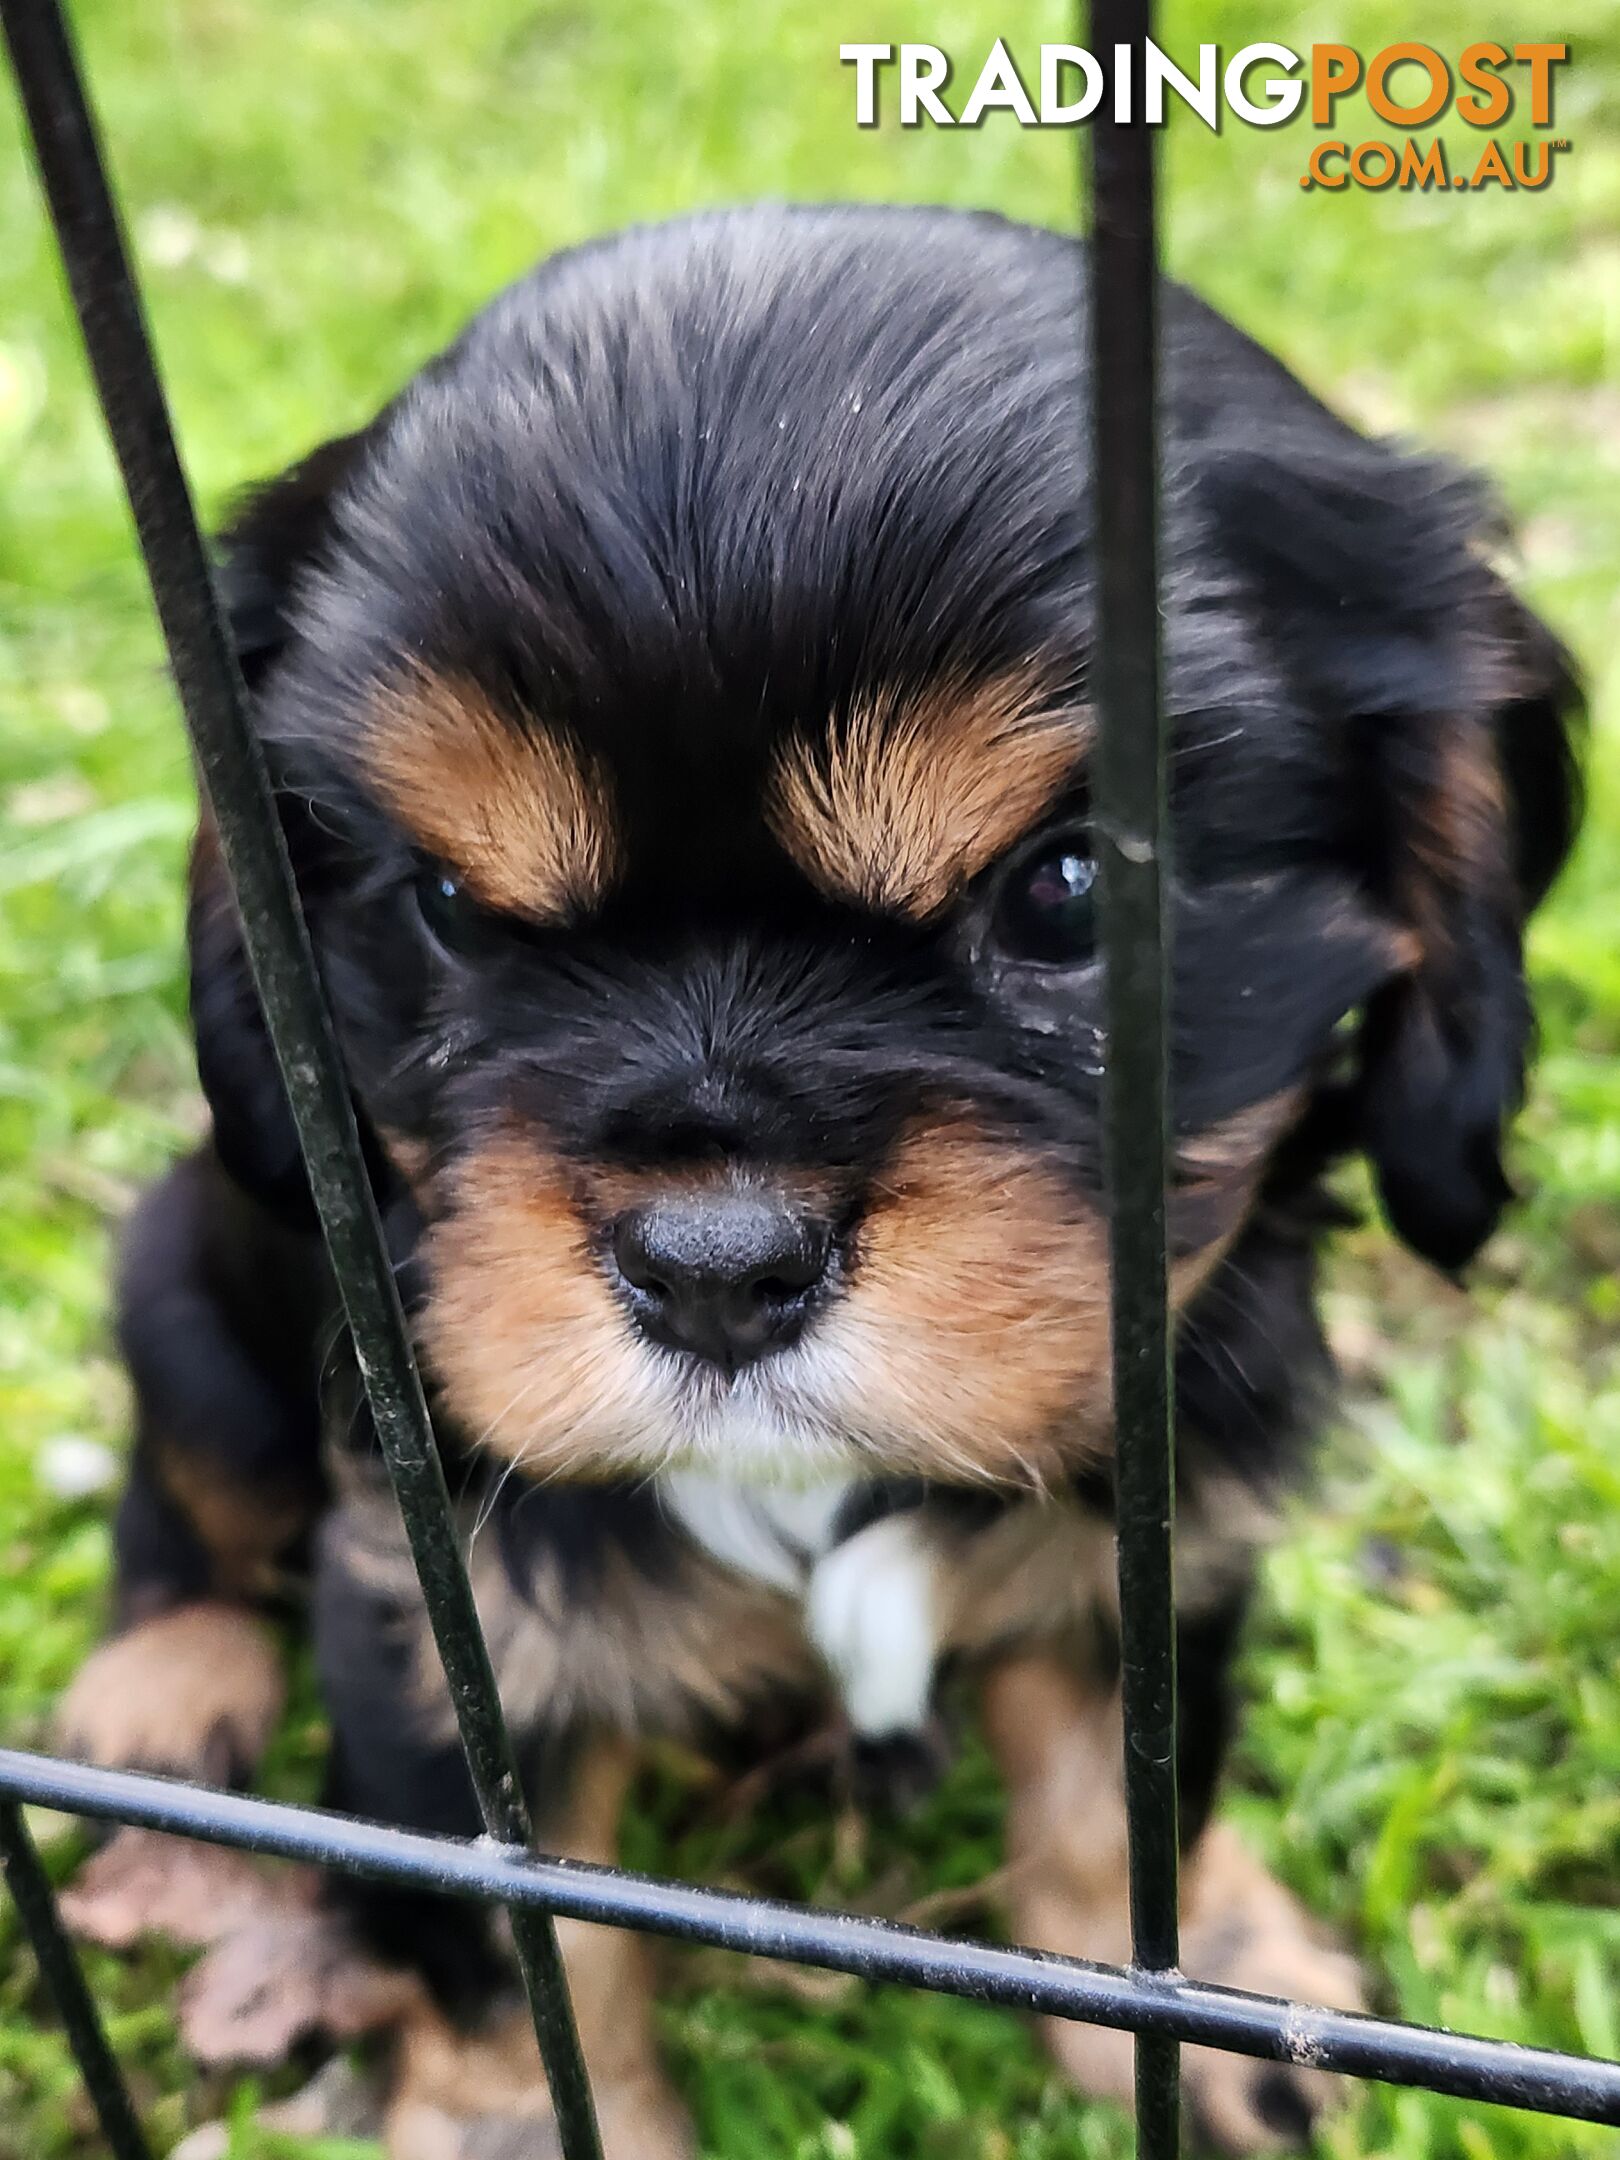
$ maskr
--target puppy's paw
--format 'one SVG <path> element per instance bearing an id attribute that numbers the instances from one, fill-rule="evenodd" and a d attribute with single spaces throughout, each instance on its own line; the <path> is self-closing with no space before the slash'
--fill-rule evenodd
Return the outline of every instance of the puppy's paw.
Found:
<path id="1" fill-rule="evenodd" d="M 88 1861 L 61 1898 L 63 1916 L 76 1936 L 107 1948 L 128 1949 L 147 1936 L 156 1936 L 188 1948 L 206 1946 L 276 1910 L 281 1898 L 269 1869 L 244 1854 L 140 1828 L 121 1827 Z"/>
<path id="2" fill-rule="evenodd" d="M 276 1643 L 269 1626 L 244 1608 L 220 1602 L 200 1602 L 157 1615 L 102 1644 L 86 1661 L 67 1691 L 56 1718 L 56 1744 L 63 1754 L 95 1765 L 160 1771 L 217 1786 L 245 1783 L 262 1755 L 285 1703 L 285 1683 Z"/>
<path id="3" fill-rule="evenodd" d="M 1327 1941 L 1296 1899 L 1252 1857 L 1230 1829 L 1216 1825 L 1200 1844 L 1182 1940 L 1182 1965 L 1190 1977 L 1308 2004 L 1355 2010 L 1366 2006 L 1356 1961 Z M 1318 2119 L 1343 2102 L 1342 2081 L 1305 2063 L 1278 2063 L 1190 2047 L 1183 2054 L 1183 2076 L 1189 2113 L 1208 2140 L 1224 2153 L 1243 2156 L 1307 2148 Z"/>
<path id="4" fill-rule="evenodd" d="M 181 2035 L 191 2056 L 205 2065 L 270 2066 L 286 2061 L 300 2042 L 314 2034 L 341 2044 L 400 2023 L 419 2003 L 422 1989 L 413 1976 L 368 1957 L 340 1918 L 314 1904 L 289 1900 L 283 1910 L 266 1912 L 219 1942 L 185 1979 L 178 2004 Z"/>

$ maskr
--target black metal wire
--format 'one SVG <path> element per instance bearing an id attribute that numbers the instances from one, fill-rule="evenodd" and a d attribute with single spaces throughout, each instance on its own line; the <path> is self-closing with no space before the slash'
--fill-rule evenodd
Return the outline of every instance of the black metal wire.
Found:
<path id="1" fill-rule="evenodd" d="M 65 1932 L 53 1889 L 16 1799 L 0 1800 L 0 1855 L 8 1887 L 31 1944 L 40 1973 L 57 2006 L 71 2048 L 114 2160 L 152 2160 L 151 2152 L 92 1997 L 78 1952 Z"/>
<path id="2" fill-rule="evenodd" d="M 1092 446 L 1096 526 L 1095 703 L 1099 721 L 1094 787 L 1108 1014 L 1104 1099 L 1111 1256 L 1117 1553 L 1121 1623 L 1122 1701 L 1133 1959 L 1143 1971 L 1172 1971 L 1178 1963 L 1178 1829 L 1173 1524 L 1174 1463 L 1165 1209 L 1168 1033 L 1165 780 L 1158 609 L 1157 268 L 1153 130 L 1099 112 L 1091 127 L 1092 229 L 1089 330 L 1093 385 Z M 1141 2160 L 1172 2160 L 1179 2147 L 1179 2052 L 1172 2042 L 1141 2036 L 1134 2066 Z M 1151 0 L 1091 0 L 1090 49 L 1113 57 L 1128 52 L 1139 93 Z"/>
<path id="3" fill-rule="evenodd" d="M 417 1888 L 595 1922 L 975 1999 L 1280 2061 L 1601 2123 L 1620 2123 L 1620 2065 L 1274 1999 L 1190 1981 L 932 1934 L 888 1922 L 760 1899 L 497 1846 L 431 1837 L 311 1809 L 0 1749 L 0 1794 L 83 1815 L 125 1822 Z"/>
<path id="4" fill-rule="evenodd" d="M 96 386 L 121 469 L 198 765 L 238 904 L 248 956 L 293 1113 L 371 1411 L 397 1495 L 486 1828 L 504 1843 L 527 1842 L 531 1826 L 471 1590 L 459 1557 L 445 1482 L 363 1159 L 353 1108 L 315 967 L 274 805 L 183 472 L 78 62 L 58 0 L 0 0 L 0 16 Z M 554 1928 L 544 1914 L 514 1916 L 515 1944 L 551 2089 L 566 2160 L 601 2160 L 594 2113 Z"/>

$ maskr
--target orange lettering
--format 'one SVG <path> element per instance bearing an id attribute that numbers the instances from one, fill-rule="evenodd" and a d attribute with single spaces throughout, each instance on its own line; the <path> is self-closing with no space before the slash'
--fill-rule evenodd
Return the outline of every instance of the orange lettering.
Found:
<path id="1" fill-rule="evenodd" d="M 1444 108 L 1451 91 L 1450 69 L 1444 59 L 1429 46 L 1410 42 L 1388 46 L 1375 55 L 1367 74 L 1367 98 L 1377 115 L 1394 125 L 1409 128 L 1419 126 L 1434 118 Z M 1429 92 L 1414 106 L 1402 106 L 1395 101 L 1387 88 L 1388 76 L 1399 66 L 1410 63 L 1423 67 L 1429 78 Z"/>
<path id="2" fill-rule="evenodd" d="M 1393 146 L 1380 140 L 1371 140 L 1359 144 L 1351 156 L 1351 170 L 1359 185 L 1371 190 L 1378 190 L 1390 184 L 1398 169 L 1399 161 Z"/>
<path id="3" fill-rule="evenodd" d="M 1448 183 L 1442 140 L 1436 136 L 1426 153 L 1420 154 L 1416 142 L 1408 141 L 1403 147 L 1399 183 L 1403 190 L 1415 186 L 1421 191 L 1432 184 L 1443 187 Z"/>
<path id="4" fill-rule="evenodd" d="M 1507 64 L 1508 56 L 1505 48 L 1498 44 L 1483 42 L 1468 46 L 1460 56 L 1459 71 L 1464 80 L 1485 94 L 1480 98 L 1458 98 L 1456 109 L 1458 116 L 1469 126 L 1486 127 L 1496 125 L 1505 118 L 1511 109 L 1512 93 L 1495 71 Z"/>
<path id="5" fill-rule="evenodd" d="M 1495 181 L 1509 188 L 1513 187 L 1513 179 L 1503 159 L 1498 145 L 1494 141 L 1487 144 L 1472 177 L 1472 186 L 1477 188 L 1489 181 Z"/>
<path id="6" fill-rule="evenodd" d="M 1332 124 L 1332 108 L 1337 99 L 1355 88 L 1361 77 L 1362 67 L 1360 57 L 1352 47 L 1340 44 L 1318 44 L 1311 47 L 1312 120 L 1314 125 L 1323 126 Z"/>
<path id="7" fill-rule="evenodd" d="M 1549 126 L 1552 116 L 1552 68 L 1567 61 L 1568 47 L 1563 43 L 1528 43 L 1516 45 L 1514 52 L 1515 59 L 1529 64 L 1531 74 L 1531 110 L 1533 125 Z"/>

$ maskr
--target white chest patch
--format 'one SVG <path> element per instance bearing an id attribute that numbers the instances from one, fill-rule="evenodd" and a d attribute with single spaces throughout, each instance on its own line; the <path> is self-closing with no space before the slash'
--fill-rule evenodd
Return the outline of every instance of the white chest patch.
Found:
<path id="1" fill-rule="evenodd" d="M 830 1669 L 855 1731 L 871 1740 L 920 1730 L 927 1718 L 938 1649 L 936 1561 L 914 1513 L 884 1516 L 844 1539 L 836 1537 L 838 1515 L 853 1486 L 839 1481 L 803 1487 L 748 1486 L 685 1470 L 666 1473 L 656 1483 L 666 1509 L 697 1543 L 724 1566 L 798 1600 L 810 1639 Z"/>

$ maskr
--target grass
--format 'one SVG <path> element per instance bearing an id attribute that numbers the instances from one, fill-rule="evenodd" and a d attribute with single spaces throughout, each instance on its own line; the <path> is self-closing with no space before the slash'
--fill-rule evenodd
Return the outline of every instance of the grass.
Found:
<path id="1" fill-rule="evenodd" d="M 1620 1687 L 1612 1656 L 1620 1551 L 1620 952 L 1611 889 L 1620 836 L 1620 519 L 1620 141 L 1598 116 L 1620 93 L 1620 22 L 1602 0 L 1566 0 L 1560 22 L 1573 47 L 1558 122 L 1575 146 L 1545 195 L 1435 198 L 1301 192 L 1307 130 L 1171 125 L 1166 146 L 1172 265 L 1363 420 L 1418 432 L 1485 466 L 1521 522 L 1527 586 L 1585 658 L 1593 680 L 1592 814 L 1582 852 L 1533 938 L 1546 1048 L 1518 1153 L 1531 1198 L 1463 1298 L 1435 1288 L 1373 1229 L 1354 1237 L 1335 1275 L 1334 1318 L 1358 1382 L 1322 1484 L 1272 1562 L 1232 1805 L 1284 1875 L 1361 1947 L 1392 2011 L 1527 2040 L 1620 2054 Z M 879 33 L 850 6 L 731 10 L 712 0 L 317 0 L 293 10 L 241 0 L 85 0 L 78 10 L 196 489 L 212 515 L 236 487 L 367 413 L 488 294 L 542 251 L 624 220 L 759 194 L 935 198 L 1067 220 L 1074 144 L 992 120 L 974 132 L 856 132 L 840 37 L 926 38 L 977 56 L 1007 19 L 981 0 L 890 0 Z M 10 112 L 0 113 L 0 701 L 0 1733 L 40 1743 L 52 1701 L 93 1634 L 108 1558 L 105 1498 L 56 1498 L 42 1472 L 66 1437 L 118 1446 L 126 1409 L 106 1330 L 111 1221 L 196 1126 L 180 964 L 179 874 L 191 802 L 187 766 L 119 496 Z M 1129 2148 L 1121 2120 L 1064 2096 L 1012 2019 L 900 1992 L 790 1991 L 691 1953 L 671 1963 L 665 2038 L 714 2160 L 772 2154 L 905 2160 L 1112 2160 Z M 971 1916 L 974 1885 L 997 1861 L 995 1790 L 972 1758 L 905 1841 L 785 1809 L 737 1829 L 691 1784 L 666 1780 L 631 1829 L 632 1861 L 772 1889 Z M 1337 2160 L 1559 2160 L 1613 2149 L 1606 2133 L 1373 2088 L 1323 2140 Z M 0 1913 L 0 2160 L 50 2160 L 95 2149 L 71 2069 L 7 1916 Z M 267 2160 L 251 2088 L 197 2090 L 175 2049 L 168 2005 L 179 1966 L 157 1952 L 93 1967 L 161 2149 L 207 2109 L 229 2108 L 238 2156 Z M 1338 36 L 1368 51 L 1414 30 L 1394 0 L 1349 0 L 1331 15 L 1189 0 L 1168 8 L 1167 43 Z M 308 1709 L 281 1745 L 269 1782 L 306 1792 L 322 1737 Z M 1489 30 L 1458 0 L 1429 0 L 1421 33 L 1451 52 Z M 1069 34 L 1060 9 L 1041 7 L 1023 41 Z"/>

